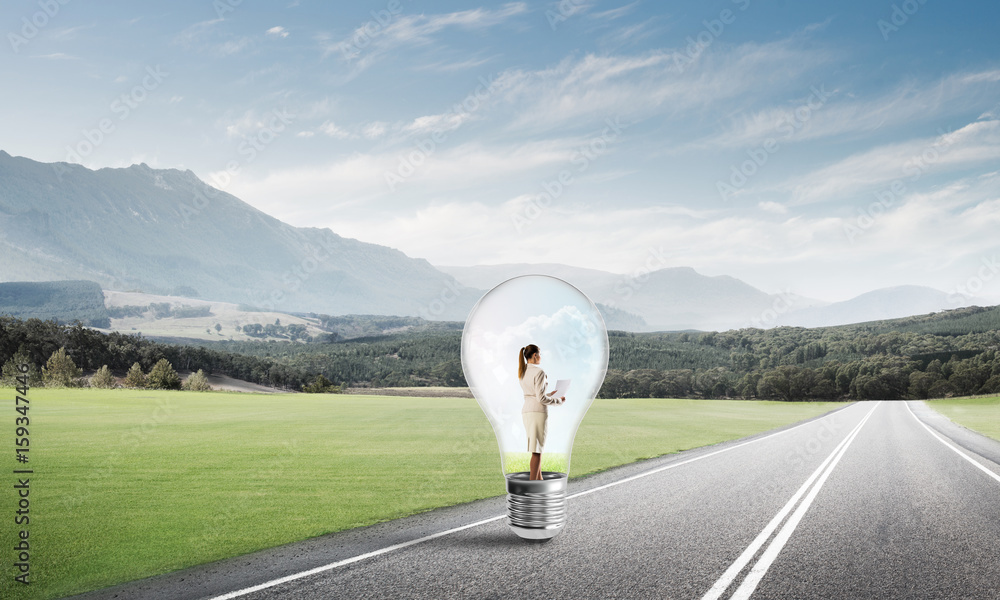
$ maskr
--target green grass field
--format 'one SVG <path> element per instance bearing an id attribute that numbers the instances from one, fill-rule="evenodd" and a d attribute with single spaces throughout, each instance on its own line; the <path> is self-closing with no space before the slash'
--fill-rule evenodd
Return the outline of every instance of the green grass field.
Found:
<path id="1" fill-rule="evenodd" d="M 1000 441 L 1000 396 L 993 397 L 973 398 L 954 398 L 933 400 L 927 401 L 927 404 L 946 416 L 954 422 Z"/>
<path id="2" fill-rule="evenodd" d="M 505 494 L 496 441 L 486 418 L 472 399 L 329 395 L 269 395 L 128 390 L 42 389 L 30 390 L 31 487 L 30 498 L 31 588 L 13 582 L 14 511 L 17 503 L 13 487 L 14 448 L 14 390 L 0 389 L 10 408 L 0 439 L 8 450 L 1 506 L 4 511 L 0 557 L 4 565 L 0 593 L 3 598 L 51 598 L 89 590 L 332 532 L 392 519 L 437 507 Z M 571 466 L 573 477 L 641 459 L 746 436 L 828 412 L 840 404 L 637 399 L 595 401 L 577 435 Z"/>

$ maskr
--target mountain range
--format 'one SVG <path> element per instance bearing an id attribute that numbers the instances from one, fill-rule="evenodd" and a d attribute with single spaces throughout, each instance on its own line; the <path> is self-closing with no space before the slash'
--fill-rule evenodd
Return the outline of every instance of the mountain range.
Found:
<path id="1" fill-rule="evenodd" d="M 106 289 L 199 297 L 285 311 L 311 311 L 333 314 L 365 313 L 427 316 L 438 319 L 463 320 L 479 296 L 421 259 L 414 259 L 395 249 L 342 237 L 328 229 L 292 227 L 201 181 L 190 171 L 152 169 L 143 163 L 126 168 L 93 170 L 67 163 L 45 164 L 0 152 L 0 243 L 5 259 L 0 267 L 0 281 L 93 280 Z"/>
<path id="2" fill-rule="evenodd" d="M 627 275 L 557 264 L 504 264 L 468 267 L 454 266 L 437 266 L 441 270 L 453 276 L 464 285 L 486 289 L 516 275 L 531 271 L 550 275 L 571 282 L 597 302 L 637 314 L 645 320 L 648 330 L 723 330 L 747 327 L 766 328 L 776 326 L 820 327 L 904 317 L 961 307 L 945 293 L 928 287 L 904 286 L 876 290 L 846 301 L 830 303 L 789 293 L 769 294 L 730 276 L 705 276 L 688 267 L 666 268 L 650 272 Z"/>
<path id="3" fill-rule="evenodd" d="M 575 284 L 599 305 L 609 328 L 632 330 L 708 330 L 785 325 L 824 326 L 921 314 L 958 306 L 941 291 L 915 286 L 876 290 L 848 301 L 831 304 L 791 294 L 769 294 L 730 276 L 705 276 L 688 267 L 666 268 L 640 274 L 627 275 L 557 264 L 514 264 L 465 267 L 433 265 L 392 248 L 339 236 L 329 229 L 291 226 L 204 182 L 190 171 L 151 168 L 146 164 L 94 170 L 70 163 L 42 163 L 0 151 L 0 281 L 91 280 L 105 289 L 200 298 L 289 313 L 360 314 L 419 316 L 432 320 L 464 320 L 484 291 L 511 277 L 528 273 L 550 274 Z"/>

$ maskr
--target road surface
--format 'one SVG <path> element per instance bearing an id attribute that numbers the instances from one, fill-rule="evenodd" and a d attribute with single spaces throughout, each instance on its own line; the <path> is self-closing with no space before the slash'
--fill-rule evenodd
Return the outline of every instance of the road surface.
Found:
<path id="1" fill-rule="evenodd" d="M 259 600 L 277 598 L 578 598 L 779 599 L 828 598 L 1000 598 L 1000 443 L 956 426 L 919 402 L 861 402 L 807 422 L 765 434 L 621 467 L 595 476 L 569 481 L 569 521 L 564 532 L 548 543 L 529 544 L 516 537 L 503 522 L 504 498 L 495 498 L 311 540 L 88 594 L 87 598 L 203 598 Z"/>

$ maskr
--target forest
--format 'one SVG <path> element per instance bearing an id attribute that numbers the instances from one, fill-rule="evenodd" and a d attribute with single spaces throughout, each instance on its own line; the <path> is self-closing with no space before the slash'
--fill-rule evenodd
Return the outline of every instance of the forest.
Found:
<path id="1" fill-rule="evenodd" d="M 784 401 L 925 398 L 1000 393 L 1000 307 L 972 307 L 917 317 L 826 328 L 743 329 L 720 332 L 609 333 L 609 371 L 598 396 L 606 398 L 661 397 L 771 399 Z M 146 369 L 165 357 L 179 370 L 203 370 L 297 391 L 321 376 L 339 386 L 465 386 L 460 357 L 461 323 L 428 324 L 403 331 L 345 339 L 333 334 L 313 341 L 250 341 L 187 345 L 166 344 L 119 333 L 101 334 L 80 325 L 0 317 L 0 363 L 22 348 L 40 365 L 62 345 L 82 369 L 96 369 L 104 364 L 121 374 L 136 360 Z M 352 318 L 370 324 L 372 316 L 344 316 L 337 325 L 349 328 Z M 421 325 L 406 317 L 399 325 Z"/>
<path id="2" fill-rule="evenodd" d="M 1000 338 L 1000 307 L 988 308 L 973 307 L 922 316 L 844 326 L 808 329 L 792 327 L 705 332 L 636 333 L 610 331 L 609 371 L 599 395 L 608 398 L 647 397 L 732 398 L 789 400 L 927 398 L 1000 392 L 1000 360 L 996 354 Z M 234 353 L 270 357 L 349 386 L 376 386 L 465 385 L 460 358 L 461 331 L 457 329 L 411 332 L 305 344 L 281 342 L 220 342 L 221 346 Z"/>
<path id="3" fill-rule="evenodd" d="M 162 359 L 166 359 L 175 369 L 195 371 L 200 369 L 209 374 L 221 374 L 252 382 L 290 390 L 298 390 L 316 378 L 315 374 L 270 358 L 235 353 L 213 348 L 163 343 L 146 339 L 137 334 L 126 334 L 118 332 L 104 333 L 86 327 L 78 321 L 71 324 L 61 324 L 54 320 L 42 320 L 34 318 L 23 320 L 0 314 L 0 362 L 4 376 L 13 373 L 14 362 L 25 361 L 37 372 L 53 354 L 64 348 L 76 367 L 86 372 L 94 372 L 106 365 L 114 375 L 123 377 L 135 362 L 145 371 L 149 371 Z"/>

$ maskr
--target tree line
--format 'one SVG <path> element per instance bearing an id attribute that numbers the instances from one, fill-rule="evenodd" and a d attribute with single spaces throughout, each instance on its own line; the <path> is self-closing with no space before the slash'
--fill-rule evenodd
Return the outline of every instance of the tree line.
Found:
<path id="1" fill-rule="evenodd" d="M 1000 308 L 970 308 L 926 316 L 837 327 L 811 328 L 786 327 L 708 332 L 635 333 L 610 331 L 609 370 L 598 396 L 608 398 L 661 397 L 771 399 L 784 401 L 923 398 L 1000 393 Z M 206 346 L 164 344 L 122 333 L 102 334 L 78 324 L 60 325 L 51 320 L 0 318 L 0 362 L 22 349 L 34 364 L 42 364 L 61 347 L 84 369 L 95 370 L 106 364 L 114 373 L 123 374 L 136 362 L 147 372 L 161 359 L 167 359 L 175 368 L 224 374 L 243 380 L 292 390 L 331 391 L 348 386 L 396 387 L 401 386 L 467 386 L 461 366 L 461 323 L 415 328 L 399 333 L 344 339 L 333 335 L 312 341 L 219 341 Z M 373 319 L 381 327 L 385 319 Z"/>
<path id="2" fill-rule="evenodd" d="M 237 353 L 220 349 L 186 345 L 166 344 L 144 338 L 137 334 L 126 334 L 118 332 L 104 333 L 85 327 L 81 323 L 61 324 L 53 320 L 28 319 L 22 320 L 0 314 L 0 365 L 7 365 L 15 356 L 39 369 L 62 347 L 77 369 L 94 373 L 105 365 L 113 374 L 124 377 L 135 363 L 147 374 L 163 359 L 175 369 L 190 371 L 202 370 L 208 374 L 220 374 L 255 383 L 296 391 L 316 379 L 317 374 L 272 358 Z"/>
<path id="3" fill-rule="evenodd" d="M 816 328 L 781 327 L 767 330 L 745 329 L 722 332 L 637 333 L 609 331 L 609 370 L 598 396 L 608 398 L 645 397 L 729 398 L 786 400 L 893 399 L 1000 393 L 1000 365 L 996 354 L 1000 343 L 1000 310 L 973 307 L 927 316 L 836 327 Z M 291 366 L 318 373 L 343 386 L 466 386 L 460 359 L 461 331 L 435 330 L 301 344 L 282 342 L 217 342 L 229 351 L 273 358 Z"/>

